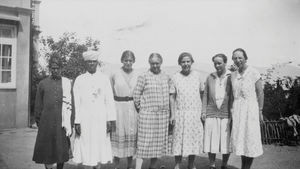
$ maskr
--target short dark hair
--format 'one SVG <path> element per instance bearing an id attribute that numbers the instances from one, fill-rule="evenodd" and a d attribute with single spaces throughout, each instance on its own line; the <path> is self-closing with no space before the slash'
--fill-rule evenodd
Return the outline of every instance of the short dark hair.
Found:
<path id="1" fill-rule="evenodd" d="M 239 51 L 242 52 L 245 59 L 246 60 L 248 60 L 247 54 L 246 54 L 245 50 L 241 48 L 239 48 L 235 49 L 232 53 L 232 56 L 235 52 Z"/>
<path id="2" fill-rule="evenodd" d="M 214 62 L 214 60 L 217 56 L 218 57 L 222 58 L 224 63 L 227 63 L 227 56 L 225 54 L 219 53 L 221 54 L 217 54 L 212 57 L 212 61 Z"/>
<path id="3" fill-rule="evenodd" d="M 178 64 L 179 66 L 183 58 L 187 56 L 188 57 L 191 59 L 192 63 L 194 63 L 194 60 L 191 54 L 187 52 L 184 52 L 180 54 L 178 58 Z"/>
<path id="4" fill-rule="evenodd" d="M 60 67 L 62 67 L 62 59 L 59 55 L 59 54 L 55 52 L 55 53 L 52 54 L 50 58 L 48 63 L 48 67 L 50 67 L 54 64 L 56 64 Z"/>
<path id="5" fill-rule="evenodd" d="M 122 54 L 121 58 L 121 62 L 123 62 L 123 61 L 127 56 L 131 56 L 133 58 L 133 62 L 135 62 L 135 56 L 133 52 L 129 50 L 125 50 Z"/>
<path id="6" fill-rule="evenodd" d="M 161 60 L 161 63 L 163 63 L 163 59 L 161 55 L 158 53 L 151 53 L 148 59 L 149 64 L 150 62 L 150 60 L 154 57 L 156 56 L 157 57 Z"/>

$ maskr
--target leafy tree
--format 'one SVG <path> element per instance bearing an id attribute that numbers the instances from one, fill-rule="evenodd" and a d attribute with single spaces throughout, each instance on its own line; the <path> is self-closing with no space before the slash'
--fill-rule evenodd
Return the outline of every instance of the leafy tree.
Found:
<path id="1" fill-rule="evenodd" d="M 57 40 L 50 36 L 46 37 L 41 37 L 39 45 L 41 51 L 37 52 L 32 50 L 31 57 L 34 57 L 39 53 L 42 58 L 46 61 L 46 65 L 41 65 L 38 63 L 33 63 L 31 66 L 31 93 L 30 98 L 31 116 L 34 116 L 34 105 L 37 86 L 40 81 L 46 77 L 48 73 L 47 66 L 48 61 L 51 56 L 56 55 L 62 58 L 63 62 L 62 73 L 63 76 L 69 78 L 73 80 L 79 75 L 85 71 L 84 60 L 81 54 L 89 49 L 94 50 L 98 50 L 100 45 L 100 41 L 92 39 L 91 37 L 86 37 L 85 41 L 81 41 L 76 35 L 75 33 L 69 33 L 65 33 Z M 31 123 L 33 123 L 33 118 L 31 118 Z"/>
<path id="2" fill-rule="evenodd" d="M 71 79 L 74 79 L 79 75 L 85 71 L 83 58 L 82 57 L 82 53 L 88 50 L 89 49 L 93 50 L 97 50 L 99 49 L 100 41 L 96 40 L 94 40 L 90 37 L 87 37 L 84 42 L 81 42 L 79 38 L 77 37 L 75 33 L 65 33 L 56 41 L 51 37 L 42 38 L 41 41 L 41 45 L 43 45 L 45 59 L 48 60 L 53 55 L 57 55 L 62 58 L 63 62 L 63 64 L 62 75 Z"/>

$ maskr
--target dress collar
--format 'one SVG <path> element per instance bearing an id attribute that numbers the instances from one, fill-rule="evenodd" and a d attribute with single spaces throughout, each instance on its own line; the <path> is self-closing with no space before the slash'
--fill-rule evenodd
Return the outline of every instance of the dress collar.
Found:
<path id="1" fill-rule="evenodd" d="M 156 74 L 154 74 L 149 68 L 148 73 L 151 75 L 159 75 L 163 74 L 163 71 L 161 69 L 160 73 Z"/>
<path id="2" fill-rule="evenodd" d="M 217 74 L 217 72 L 213 72 L 212 74 L 211 72 L 211 77 L 212 75 L 215 79 L 218 78 L 219 78 Z M 230 74 L 227 70 L 224 75 L 221 77 L 226 77 L 227 75 L 227 78 Z"/>

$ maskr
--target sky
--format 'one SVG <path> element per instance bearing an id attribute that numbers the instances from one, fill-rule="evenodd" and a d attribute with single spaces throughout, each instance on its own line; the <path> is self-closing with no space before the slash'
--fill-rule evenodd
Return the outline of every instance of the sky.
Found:
<path id="1" fill-rule="evenodd" d="M 228 64 L 232 64 L 231 57 L 233 49 L 240 48 L 245 49 L 248 55 L 248 64 L 261 67 L 267 67 L 273 64 L 292 61 L 295 65 L 300 64 L 300 0 L 41 0 L 40 9 L 40 20 L 41 36 L 52 36 L 56 38 L 60 36 L 65 32 L 74 32 L 82 39 L 89 36 L 101 42 L 100 50 L 102 54 L 103 60 L 116 64 L 120 62 L 121 53 L 125 50 L 131 50 L 135 53 L 136 59 L 135 67 L 148 67 L 148 58 L 151 52 L 157 52 L 161 54 L 164 60 L 163 66 L 172 66 L 177 65 L 177 58 L 181 52 L 188 52 L 192 54 L 196 63 L 212 64 L 211 59 L 215 54 L 223 53 L 229 57 Z"/>

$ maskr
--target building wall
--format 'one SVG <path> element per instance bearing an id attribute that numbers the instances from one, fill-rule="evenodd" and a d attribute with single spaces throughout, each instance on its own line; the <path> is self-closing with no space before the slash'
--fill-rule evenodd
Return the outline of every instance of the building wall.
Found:
<path id="1" fill-rule="evenodd" d="M 18 127 L 16 128 L 24 127 L 28 126 L 29 110 L 29 78 L 30 56 L 29 58 L 30 50 L 30 20 L 32 11 L 30 7 L 32 2 L 29 0 L 1 0 L 0 4 L 2 8 L 8 7 L 7 10 L 0 10 L 0 20 L 1 18 L 1 14 L 7 15 L 18 16 L 19 18 L 19 22 L 14 22 L 17 26 L 17 31 L 16 66 L 16 88 L 10 89 L 0 88 L 0 129 L 7 128 Z M 9 20 L 7 23 L 11 23 Z"/>
<path id="2" fill-rule="evenodd" d="M 17 48 L 17 60 L 16 85 L 17 89 L 16 94 L 16 127 L 24 127 L 28 125 L 29 107 L 29 75 L 30 61 L 29 63 L 30 58 L 29 53 L 30 55 L 30 14 L 26 13 L 20 13 L 19 16 L 21 21 L 22 29 L 23 30 L 18 33 Z"/>
<path id="3" fill-rule="evenodd" d="M 6 128 L 10 128 L 15 127 L 16 111 L 15 112 L 16 94 L 16 90 L 14 89 L 0 89 L 0 129 Z"/>
<path id="4" fill-rule="evenodd" d="M 1 5 L 11 7 L 16 7 L 27 8 L 31 8 L 31 0 L 1 0 L 0 3 Z"/>

